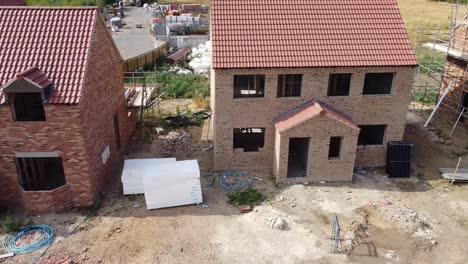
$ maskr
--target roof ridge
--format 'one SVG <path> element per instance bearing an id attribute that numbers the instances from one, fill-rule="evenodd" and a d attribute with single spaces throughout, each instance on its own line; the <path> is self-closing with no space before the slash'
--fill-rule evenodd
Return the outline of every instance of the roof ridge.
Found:
<path id="1" fill-rule="evenodd" d="M 18 73 L 16 76 L 16 78 L 21 80 L 25 78 L 25 76 L 31 73 L 36 70 L 41 71 L 39 72 L 43 72 L 36 66 L 32 66 L 34 67 L 31 67 L 27 69 L 22 72 Z"/>
<path id="2" fill-rule="evenodd" d="M 295 113 L 314 103 L 315 99 L 313 99 L 308 101 L 307 101 L 300 105 L 288 111 L 273 119 L 273 123 L 274 123 L 278 122 Z"/>

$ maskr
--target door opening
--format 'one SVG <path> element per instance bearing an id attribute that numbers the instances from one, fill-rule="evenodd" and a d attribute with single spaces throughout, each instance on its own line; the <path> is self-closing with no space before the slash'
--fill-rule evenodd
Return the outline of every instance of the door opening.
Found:
<path id="1" fill-rule="evenodd" d="M 288 168 L 287 178 L 298 177 L 306 177 L 307 173 L 308 156 L 309 144 L 310 138 L 289 138 Z"/>

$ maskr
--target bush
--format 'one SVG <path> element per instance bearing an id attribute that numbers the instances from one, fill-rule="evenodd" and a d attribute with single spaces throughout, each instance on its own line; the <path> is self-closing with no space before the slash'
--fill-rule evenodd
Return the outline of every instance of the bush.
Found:
<path id="1" fill-rule="evenodd" d="M 253 206 L 261 204 L 265 199 L 264 195 L 258 191 L 249 187 L 246 189 L 241 191 L 237 191 L 230 193 L 227 194 L 228 199 L 228 203 L 234 205 L 238 206 L 241 205 L 249 205 L 253 207 Z"/>
<path id="2" fill-rule="evenodd" d="M 2 226 L 4 231 L 9 234 L 16 233 L 23 225 L 22 221 L 15 218 L 14 216 L 8 214 L 4 216 L 1 221 L 2 222 Z"/>
<path id="3" fill-rule="evenodd" d="M 162 84 L 162 88 L 161 91 L 165 93 L 165 95 L 171 98 L 192 98 L 193 96 L 201 94 L 204 97 L 209 96 L 209 87 L 208 78 L 203 75 L 194 74 L 186 75 L 178 74 L 167 72 L 160 73 L 156 73 L 156 79 L 158 83 Z"/>

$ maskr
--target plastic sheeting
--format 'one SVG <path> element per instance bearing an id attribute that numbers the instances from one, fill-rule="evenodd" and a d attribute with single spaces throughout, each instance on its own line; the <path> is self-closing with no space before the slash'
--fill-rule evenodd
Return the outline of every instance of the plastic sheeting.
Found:
<path id="1" fill-rule="evenodd" d="M 202 197 L 200 179 L 200 172 L 197 160 L 188 160 L 186 161 L 178 161 L 174 163 L 167 163 L 159 165 L 157 170 L 146 170 L 143 177 L 143 183 L 144 187 L 145 199 L 147 205 L 147 209 L 154 209 L 191 204 L 197 204 L 202 203 Z"/>
<path id="2" fill-rule="evenodd" d="M 129 159 L 124 161 L 124 166 L 122 174 L 123 193 L 124 195 L 139 194 L 144 194 L 143 180 L 143 176 L 146 170 L 157 170 L 157 168 L 163 164 L 168 163 L 175 163 L 177 159 L 173 158 L 162 158 L 160 159 Z"/>
<path id="3" fill-rule="evenodd" d="M 212 49 L 211 48 L 211 41 L 208 41 L 204 44 L 200 44 L 198 48 L 193 48 L 192 50 L 192 54 L 188 58 L 192 60 L 189 62 L 189 66 L 193 69 L 195 73 L 205 74 L 210 72 L 211 68 L 212 61 L 211 54 Z"/>

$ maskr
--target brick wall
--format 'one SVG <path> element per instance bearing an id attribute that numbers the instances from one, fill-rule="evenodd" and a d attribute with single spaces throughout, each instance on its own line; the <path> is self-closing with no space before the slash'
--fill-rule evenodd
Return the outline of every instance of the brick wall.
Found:
<path id="1" fill-rule="evenodd" d="M 462 101 L 462 97 L 464 91 L 468 93 L 468 74 L 466 71 L 467 66 L 467 62 L 458 59 L 450 56 L 447 57 L 447 62 L 445 66 L 445 71 L 440 93 L 443 94 L 446 89 L 451 82 L 452 84 L 452 89 L 446 96 L 442 102 L 437 112 L 441 116 L 445 119 L 447 119 L 454 123 L 455 123 L 459 116 L 461 110 L 460 105 Z M 463 123 L 466 129 L 468 129 L 468 121 Z"/>
<path id="2" fill-rule="evenodd" d="M 65 185 L 54 190 L 48 191 L 35 191 L 29 192 L 22 190 L 20 192 L 22 196 L 23 202 L 26 205 L 25 210 L 27 214 L 49 211 L 57 212 L 61 212 L 73 206 L 72 199 L 70 199 L 72 196 L 70 188 L 70 185 Z"/>
<path id="3" fill-rule="evenodd" d="M 274 167 L 277 168 L 275 174 L 277 181 L 286 181 L 295 182 L 312 181 L 316 182 L 323 181 L 348 181 L 352 180 L 356 152 L 357 140 L 360 131 L 326 115 L 321 114 L 294 127 L 279 133 L 275 132 L 275 141 L 279 141 L 275 145 L 275 160 Z M 287 178 L 289 141 L 290 138 L 305 138 L 310 138 L 308 151 L 307 178 Z M 342 137 L 340 154 L 340 158 L 332 159 L 328 159 L 329 149 L 330 137 Z"/>
<path id="4" fill-rule="evenodd" d="M 130 117 L 127 109 L 124 94 L 124 84 L 122 68 L 122 60 L 118 51 L 104 23 L 101 19 L 97 19 L 97 21 L 89 55 L 89 60 L 84 83 L 86 89 L 83 90 L 80 103 L 82 114 L 82 126 L 89 163 L 89 168 L 93 192 L 95 196 L 102 190 L 111 173 L 116 171 L 121 163 L 121 155 L 124 151 L 132 133 L 136 123 L 136 115 L 134 112 Z M 116 137 L 114 130 L 113 117 L 117 114 L 119 122 L 121 147 L 117 150 Z M 109 146 L 111 155 L 105 165 L 102 160 L 101 155 L 107 146 Z M 86 203 L 91 204 L 93 201 L 88 199 Z"/>
<path id="5" fill-rule="evenodd" d="M 0 122 L 2 126 L 0 130 L 0 183 L 2 187 L 0 194 L 0 205 L 8 207 L 22 206 L 30 211 L 52 207 L 58 203 L 51 202 L 52 196 L 37 194 L 30 192 L 25 193 L 19 185 L 15 161 L 15 152 L 58 152 L 63 162 L 66 181 L 67 191 L 61 192 L 61 203 L 69 205 L 68 200 L 73 201 L 73 205 L 81 205 L 77 196 L 90 196 L 89 189 L 91 185 L 88 175 L 89 169 L 84 140 L 81 133 L 80 110 L 79 106 L 57 105 L 44 105 L 47 120 L 43 122 L 13 122 L 9 105 L 0 105 Z"/>
<path id="6" fill-rule="evenodd" d="M 386 124 L 387 128 L 383 145 L 366 147 L 358 146 L 356 156 L 356 166 L 384 166 L 386 162 L 386 145 L 388 141 L 402 140 L 405 126 L 407 106 L 410 100 L 410 93 L 415 67 L 344 67 L 342 68 L 313 68 L 283 69 L 214 69 L 213 76 L 214 92 L 212 96 L 214 133 L 215 169 L 220 170 L 243 169 L 251 171 L 256 170 L 273 172 L 273 167 L 275 140 L 275 131 L 272 120 L 282 114 L 312 99 L 317 99 L 348 115 L 357 125 Z M 260 152 L 253 152 L 247 153 L 234 151 L 232 146 L 233 128 L 242 127 L 266 127 L 265 146 Z M 266 74 L 265 97 L 261 98 L 245 98 L 233 99 L 233 76 L 239 74 Z M 395 72 L 391 95 L 362 95 L 365 72 Z M 301 97 L 277 98 L 277 74 L 303 74 L 303 80 Z M 327 93 L 329 73 L 341 73 L 353 73 L 349 96 L 327 97 Z"/>
<path id="7" fill-rule="evenodd" d="M 123 81 L 121 58 L 102 20 L 98 19 L 90 49 L 89 59 L 80 101 L 80 105 L 44 105 L 47 121 L 41 122 L 13 122 L 9 105 L 0 105 L 0 173 L 0 184 L 2 188 L 0 195 L 0 206 L 25 208 L 27 212 L 59 211 L 72 207 L 85 207 L 92 204 L 96 196 L 103 188 L 106 181 L 111 173 L 117 171 L 120 166 L 122 152 L 124 151 L 136 123 L 136 114 L 129 115 L 124 98 Z M 53 191 L 25 192 L 19 185 L 15 162 L 15 152 L 58 152 L 63 161 L 66 185 Z M 116 113 L 119 118 L 119 122 L 121 138 L 121 148 L 117 151 L 113 122 L 113 118 Z M 108 144 L 111 154 L 107 163 L 103 166 L 101 154 Z"/>

